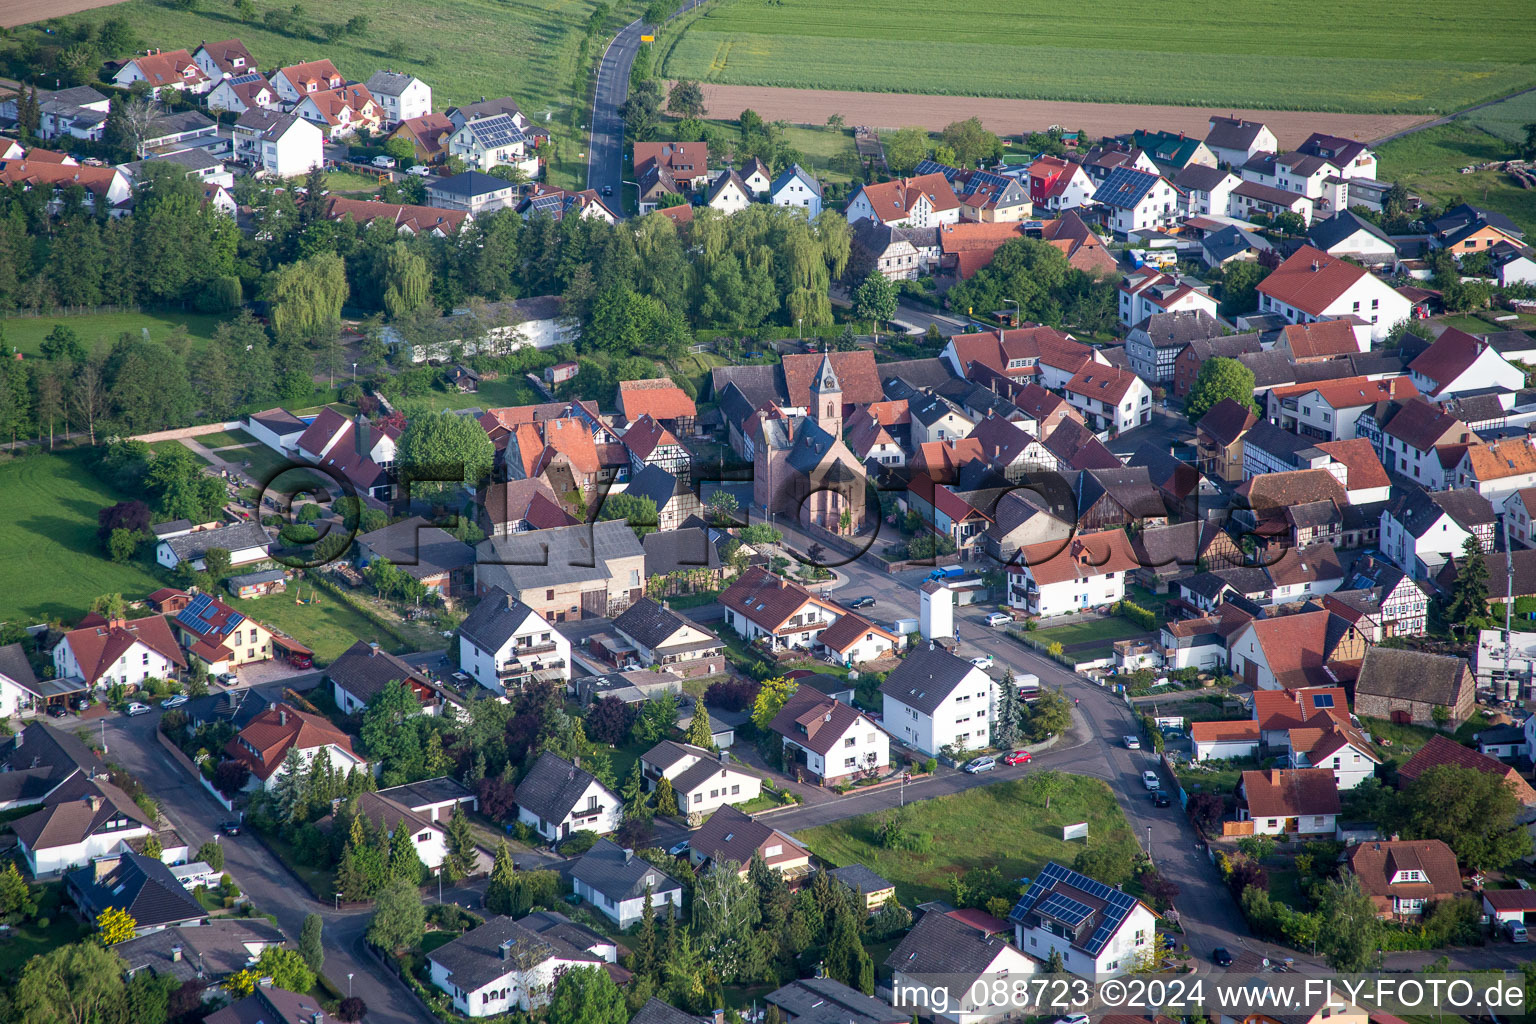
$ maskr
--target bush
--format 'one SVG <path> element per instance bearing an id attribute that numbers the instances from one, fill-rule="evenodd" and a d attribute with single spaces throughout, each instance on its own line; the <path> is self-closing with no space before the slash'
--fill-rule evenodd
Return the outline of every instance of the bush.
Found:
<path id="1" fill-rule="evenodd" d="M 353 1024 L 363 1019 L 367 1012 L 366 1006 L 363 1000 L 357 997 L 347 997 L 339 1003 L 337 1011 L 337 1018 L 345 1024 Z"/>
<path id="2" fill-rule="evenodd" d="M 1121 600 L 1116 607 L 1117 613 L 1122 617 L 1145 629 L 1151 630 L 1157 628 L 1157 617 L 1153 612 L 1129 600 Z"/>

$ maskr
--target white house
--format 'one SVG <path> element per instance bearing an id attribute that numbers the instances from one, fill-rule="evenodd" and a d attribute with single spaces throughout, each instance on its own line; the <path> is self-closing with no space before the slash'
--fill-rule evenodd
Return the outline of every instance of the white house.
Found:
<path id="1" fill-rule="evenodd" d="M 818 648 L 827 656 L 846 666 L 852 667 L 884 657 L 900 646 L 900 638 L 887 630 L 854 613 L 848 613 L 817 637 Z"/>
<path id="2" fill-rule="evenodd" d="M 719 595 L 718 602 L 724 609 L 724 621 L 750 643 L 765 636 L 773 650 L 798 644 L 809 648 L 821 633 L 846 613 L 839 605 L 813 595 L 803 587 L 774 575 L 759 566 L 752 566 Z"/>
<path id="3" fill-rule="evenodd" d="M 1384 338 L 1394 325 L 1409 318 L 1412 306 L 1408 299 L 1364 268 L 1304 244 L 1258 285 L 1260 312 L 1276 313 L 1295 323 L 1354 315 L 1370 323 L 1372 341 L 1378 341 Z"/>
<path id="4" fill-rule="evenodd" d="M 1240 179 L 1228 170 L 1192 163 L 1181 170 L 1171 182 L 1180 192 L 1181 211 L 1187 217 L 1204 215 L 1227 216 L 1230 212 L 1232 191 L 1240 184 Z"/>
<path id="5" fill-rule="evenodd" d="M 1147 265 L 1135 269 L 1125 275 L 1118 289 L 1119 319 L 1124 326 L 1130 327 L 1154 315 L 1171 312 L 1202 311 L 1215 318 L 1218 311 L 1218 305 L 1206 286 Z M 1044 383 L 1048 388 L 1055 386 L 1047 374 Z M 1095 351 L 1096 361 L 1107 362 L 1102 355 Z"/>
<path id="6" fill-rule="evenodd" d="M 711 185 L 706 195 L 705 205 L 727 215 L 746 209 L 752 203 L 753 192 L 734 170 L 726 169 L 719 174 Z"/>
<path id="7" fill-rule="evenodd" d="M 344 776 L 353 769 L 368 771 L 368 762 L 354 751 L 350 738 L 325 718 L 303 712 L 285 702 L 277 702 L 257 714 L 224 748 L 226 758 L 241 762 L 251 771 L 251 777 L 247 788 L 271 790 L 286 772 L 285 766 L 289 751 L 297 751 L 299 763 L 306 768 L 323 750 L 334 771 Z"/>
<path id="8" fill-rule="evenodd" d="M 24 711 L 42 707 L 46 698 L 38 683 L 27 656 L 18 642 L 0 647 L 0 720 L 19 714 Z M 0 810 L 5 802 L 0 800 Z"/>
<path id="9" fill-rule="evenodd" d="M 1137 898 L 1056 863 L 1048 862 L 1007 916 L 1014 926 L 1016 947 L 1037 961 L 1046 962 L 1053 952 L 1060 954 L 1063 968 L 1072 974 L 1086 977 L 1127 974 L 1135 965 L 1136 956 L 1149 949 L 1155 940 L 1156 915 Z"/>
<path id="10" fill-rule="evenodd" d="M 1255 835 L 1297 834 L 1302 835 L 1333 835 L 1341 805 L 1334 773 L 1326 768 L 1272 769 L 1265 771 L 1244 770 L 1239 787 L 1239 820 L 1253 821 Z"/>
<path id="11" fill-rule="evenodd" d="M 1536 261 L 1530 250 L 1517 247 L 1508 243 L 1500 242 L 1494 246 L 1492 252 L 1499 287 L 1507 287 L 1513 284 L 1536 284 Z"/>
<path id="12" fill-rule="evenodd" d="M 1257 757 L 1260 745 L 1261 735 L 1260 725 L 1255 719 L 1242 720 L 1205 721 L 1191 723 L 1189 731 L 1192 747 L 1191 760 L 1196 762 L 1208 760 L 1228 760 Z"/>
<path id="13" fill-rule="evenodd" d="M 1008 563 L 1008 605 L 1041 618 L 1113 605 L 1124 597 L 1127 577 L 1141 565 L 1129 538 L 1123 531 L 1115 529 L 1079 534 L 1067 540 L 1049 540 L 1021 547 L 1016 559 Z"/>
<path id="14" fill-rule="evenodd" d="M 324 163 L 322 131 L 314 124 L 291 113 L 281 113 L 259 108 L 245 110 L 231 128 L 235 158 L 252 166 L 255 170 L 283 178 L 304 176 Z"/>
<path id="15" fill-rule="evenodd" d="M 979 668 L 931 643 L 912 650 L 880 686 L 884 707 L 882 719 L 890 734 L 902 743 L 931 757 L 945 747 L 957 751 L 979 749 L 990 745 L 991 714 L 996 694 L 995 681 Z"/>
<path id="16" fill-rule="evenodd" d="M 868 715 L 802 682 L 770 724 L 770 729 L 781 737 L 787 763 L 791 759 L 827 785 L 876 771 L 889 764 L 889 737 Z"/>
<path id="17" fill-rule="evenodd" d="M 391 836 L 399 829 L 404 828 L 411 836 L 412 843 L 421 862 L 431 872 L 438 873 L 448 858 L 447 816 L 434 820 L 404 804 L 393 795 L 408 787 L 397 787 L 391 791 L 359 794 L 358 812 L 379 825 Z M 477 868 L 489 870 L 492 860 L 483 851 L 476 849 Z"/>
<path id="18" fill-rule="evenodd" d="M 1086 424 L 1097 431 L 1123 432 L 1151 421 L 1151 390 L 1146 382 L 1130 370 L 1089 362 L 1063 386 L 1064 396 L 1070 405 L 1081 413 Z"/>
<path id="19" fill-rule="evenodd" d="M 1377 158 L 1367 145 L 1354 140 L 1317 133 L 1313 133 L 1297 148 L 1297 152 L 1326 159 L 1339 168 L 1341 176 L 1347 179 L 1361 178 L 1371 180 L 1376 180 Z"/>
<path id="20" fill-rule="evenodd" d="M 648 598 L 640 598 L 612 623 L 620 637 L 633 645 L 637 657 L 643 667 L 660 669 L 682 676 L 704 677 L 724 671 L 724 643 L 713 633 Z"/>
<path id="21" fill-rule="evenodd" d="M 494 586 L 482 598 L 459 628 L 460 669 L 491 692 L 502 695 L 519 690 L 537 674 L 542 678 L 570 680 L 571 644 L 544 617 L 527 605 Z"/>
<path id="22" fill-rule="evenodd" d="M 257 62 L 248 49 L 236 38 L 210 43 L 203 41 L 192 54 L 192 59 L 210 79 L 226 79 L 258 72 Z"/>
<path id="23" fill-rule="evenodd" d="M 208 95 L 206 105 L 209 111 L 228 111 L 239 114 L 251 109 L 280 110 L 281 100 L 277 93 L 259 73 L 252 72 L 240 76 L 221 79 Z"/>
<path id="24" fill-rule="evenodd" d="M 767 196 L 772 186 L 769 168 L 762 160 L 756 157 L 751 157 L 743 166 L 739 173 L 742 179 L 754 196 L 761 198 Z"/>
<path id="25" fill-rule="evenodd" d="M 152 50 L 145 54 L 128 59 L 113 76 L 113 83 L 121 88 L 126 89 L 141 81 L 148 83 L 151 96 L 158 96 L 160 88 L 170 88 L 177 91 L 198 94 L 206 92 L 212 87 L 213 81 L 184 48 L 170 51 Z"/>
<path id="26" fill-rule="evenodd" d="M 498 916 L 430 952 L 428 958 L 433 985 L 448 995 L 456 1011 L 470 1018 L 496 1016 L 519 1010 L 526 1013 L 549 1002 L 559 975 L 573 968 L 603 969 L 603 958 L 575 947 L 556 934 L 542 934 L 508 917 Z"/>
<path id="27" fill-rule="evenodd" d="M 1446 328 L 1435 341 L 1409 364 L 1409 375 L 1421 393 L 1438 401 L 1460 394 L 1490 388 L 1513 392 L 1525 388 L 1525 373 L 1510 363 L 1485 340 L 1455 328 Z"/>
<path id="28" fill-rule="evenodd" d="M 999 937 L 990 934 L 959 916 L 935 910 L 924 914 L 884 962 L 892 971 L 892 991 L 917 994 L 911 998 L 903 997 L 901 1011 L 890 1011 L 890 1020 L 899 1020 L 908 1014 L 948 1024 L 976 1024 L 1005 1018 L 1004 1008 L 988 996 L 993 984 L 1022 984 L 1025 976 L 1035 973 L 1040 963 Z M 865 1013 L 848 1013 L 835 1006 L 827 1007 L 825 1020 L 870 1022 L 882 1019 Z M 794 1016 L 795 1021 L 823 1019 L 807 1013 Z"/>
<path id="29" fill-rule="evenodd" d="M 568 837 L 573 832 L 589 830 L 603 836 L 616 830 L 622 818 L 622 801 L 590 773 L 546 750 L 537 760 L 517 788 L 518 819 L 548 841 L 555 842 Z"/>
<path id="30" fill-rule="evenodd" d="M 942 173 L 931 173 L 887 182 L 861 185 L 846 206 L 845 217 L 851 225 L 863 219 L 872 219 L 892 227 L 931 227 L 959 222 L 960 202 L 949 182 Z"/>
<path id="31" fill-rule="evenodd" d="M 407 73 L 384 70 L 376 72 L 363 83 L 381 107 L 384 126 L 391 129 L 403 121 L 432 113 L 432 89 L 427 83 Z"/>
<path id="32" fill-rule="evenodd" d="M 153 831 L 151 822 L 127 794 L 104 778 L 92 779 L 77 773 L 54 790 L 39 809 L 13 822 L 11 827 L 28 868 L 35 876 L 46 876 L 91 863 L 95 859 L 117 852 L 124 841 L 144 838 Z"/>
<path id="33" fill-rule="evenodd" d="M 663 777 L 672 785 L 680 813 L 708 815 L 722 806 L 745 803 L 761 795 L 761 778 L 744 770 L 723 751 L 718 753 L 686 743 L 664 740 L 641 756 L 642 771 L 648 789 L 653 792 Z"/>
<path id="34" fill-rule="evenodd" d="M 775 205 L 803 210 L 808 217 L 814 219 L 822 210 L 822 190 L 818 181 L 796 163 L 779 174 L 769 188 L 770 201 Z"/>
<path id="35" fill-rule="evenodd" d="M 1343 209 L 1326 219 L 1315 222 L 1310 226 L 1307 236 L 1308 244 L 1333 256 L 1348 256 L 1368 264 L 1396 263 L 1397 247 L 1381 228 L 1348 209 Z"/>
<path id="36" fill-rule="evenodd" d="M 633 852 L 601 838 L 571 866 L 569 871 L 574 891 L 620 928 L 625 929 L 642 920 L 646 898 L 649 894 L 654 914 L 661 920 L 681 913 L 684 891 L 679 882 Z"/>
<path id="37" fill-rule="evenodd" d="M 1514 437 L 1492 443 L 1481 442 L 1469 445 L 1451 474 L 1454 489 L 1475 491 L 1497 506 L 1524 490 L 1536 486 L 1536 448 L 1529 437 Z"/>
<path id="38" fill-rule="evenodd" d="M 1093 201 L 1104 206 L 1108 211 L 1107 225 L 1122 238 L 1133 231 L 1170 227 L 1178 221 L 1181 202 L 1181 191 L 1162 175 L 1123 167 L 1112 171 L 1093 194 Z"/>
<path id="39" fill-rule="evenodd" d="M 1219 163 L 1234 167 L 1241 167 L 1256 154 L 1277 151 L 1278 141 L 1271 130 L 1263 123 L 1216 115 L 1210 118 L 1209 129 L 1205 144 Z"/>
<path id="40" fill-rule="evenodd" d="M 1400 569 L 1415 580 L 1432 580 L 1450 559 L 1459 555 L 1466 540 L 1476 536 L 1484 553 L 1493 549 L 1496 518 L 1492 504 L 1485 498 L 1470 491 L 1451 490 L 1432 492 L 1412 488 L 1390 502 L 1381 514 L 1380 545 L 1382 553 Z"/>
<path id="41" fill-rule="evenodd" d="M 304 96 L 311 93 L 339 88 L 347 81 L 327 58 L 280 68 L 271 74 L 269 81 L 283 102 L 291 109 Z"/>
<path id="42" fill-rule="evenodd" d="M 532 138 L 519 127 L 516 115 L 501 113 L 466 121 L 448 137 L 448 155 L 460 157 L 469 169 L 487 171 L 498 165 L 509 165 L 519 169 L 530 180 L 538 174 L 538 159 L 533 153 Z"/>
<path id="43" fill-rule="evenodd" d="M 220 548 L 229 552 L 231 566 L 238 566 L 268 559 L 271 541 L 263 527 L 252 521 L 194 529 L 190 532 L 161 540 L 156 549 L 156 562 L 167 568 L 174 568 L 184 561 L 189 561 L 199 572 L 205 568 L 204 556 L 209 550 Z"/>
<path id="44" fill-rule="evenodd" d="M 1339 790 L 1351 790 L 1367 779 L 1374 777 L 1375 769 L 1381 760 L 1364 736 L 1354 729 L 1329 720 L 1324 728 L 1303 727 L 1292 729 L 1289 736 L 1289 767 L 1296 769 L 1320 768 L 1330 770 Z"/>
<path id="45" fill-rule="evenodd" d="M 1205 617 L 1161 623 L 1160 640 L 1166 668 L 1175 671 L 1190 668 L 1208 670 L 1223 664 L 1226 659 L 1226 641 L 1218 630 L 1220 619 Z"/>
<path id="46" fill-rule="evenodd" d="M 52 657 L 55 679 L 83 680 L 89 687 L 108 687 L 116 683 L 135 688 L 151 678 L 170 679 L 186 662 L 165 617 L 154 615 L 140 619 L 100 621 L 68 632 L 53 648 Z"/>

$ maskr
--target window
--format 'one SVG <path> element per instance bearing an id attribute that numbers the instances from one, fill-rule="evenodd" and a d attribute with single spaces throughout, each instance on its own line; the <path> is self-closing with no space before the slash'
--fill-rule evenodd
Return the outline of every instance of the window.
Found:
<path id="1" fill-rule="evenodd" d="M 548 589 L 546 592 L 546 600 L 550 601 L 554 600 L 555 594 L 554 589 Z"/>
<path id="2" fill-rule="evenodd" d="M 733 785 L 730 789 L 730 793 L 732 796 L 739 795 L 740 791 L 740 787 L 738 783 L 738 785 Z"/>
<path id="3" fill-rule="evenodd" d="M 849 737 L 844 740 L 844 748 L 850 748 L 855 746 L 857 742 L 857 737 Z"/>
<path id="4" fill-rule="evenodd" d="M 765 848 L 764 853 L 764 857 L 773 857 L 781 855 L 783 852 L 782 844 L 775 844 Z"/>
<path id="5" fill-rule="evenodd" d="M 702 803 L 703 799 L 703 792 L 697 792 L 693 794 L 693 803 L 697 804 Z"/>

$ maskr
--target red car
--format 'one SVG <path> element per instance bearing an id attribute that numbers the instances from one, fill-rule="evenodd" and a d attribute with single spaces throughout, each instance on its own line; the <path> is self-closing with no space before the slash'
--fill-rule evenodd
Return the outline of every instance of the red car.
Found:
<path id="1" fill-rule="evenodd" d="M 1003 757 L 1003 761 L 1005 765 L 1012 766 L 1029 763 L 1032 759 L 1032 754 L 1027 751 L 1013 751 Z"/>

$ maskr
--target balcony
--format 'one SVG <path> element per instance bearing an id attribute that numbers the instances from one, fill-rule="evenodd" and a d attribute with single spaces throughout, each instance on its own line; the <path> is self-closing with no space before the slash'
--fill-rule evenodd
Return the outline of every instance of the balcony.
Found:
<path id="1" fill-rule="evenodd" d="M 513 653 L 519 657 L 549 653 L 557 650 L 556 642 L 551 641 L 529 646 L 514 646 Z"/>

